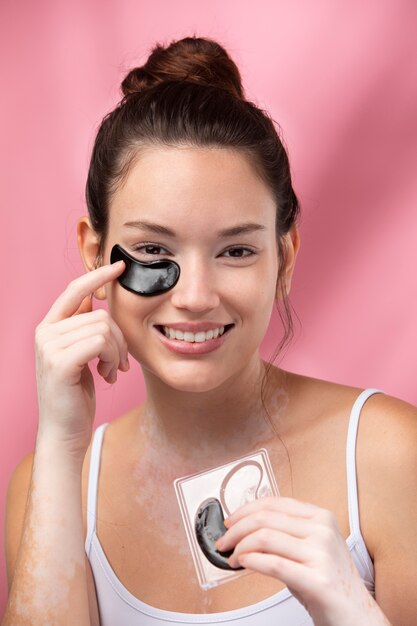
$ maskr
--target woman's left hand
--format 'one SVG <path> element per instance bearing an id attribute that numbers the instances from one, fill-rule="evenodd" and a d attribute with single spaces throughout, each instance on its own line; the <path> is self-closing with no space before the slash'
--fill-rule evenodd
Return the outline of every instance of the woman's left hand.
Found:
<path id="1" fill-rule="evenodd" d="M 292 594 L 308 611 L 316 626 L 330 626 L 350 623 L 349 616 L 367 615 L 366 606 L 371 610 L 371 603 L 376 604 L 364 585 L 339 529 L 335 515 L 329 510 L 288 497 L 272 496 L 257 499 L 242 506 L 224 521 L 228 529 L 216 545 L 220 551 L 235 549 L 228 561 L 232 567 L 242 566 L 265 575 L 274 577 L 284 582 Z"/>

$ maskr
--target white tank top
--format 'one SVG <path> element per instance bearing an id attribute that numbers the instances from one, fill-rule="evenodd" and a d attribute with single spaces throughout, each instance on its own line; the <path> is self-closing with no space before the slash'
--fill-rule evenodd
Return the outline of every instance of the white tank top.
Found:
<path id="1" fill-rule="evenodd" d="M 240 626 L 314 626 L 312 619 L 300 602 L 285 588 L 268 598 L 254 604 L 235 610 L 206 614 L 180 613 L 156 608 L 142 601 L 130 593 L 117 577 L 106 557 L 96 533 L 96 508 L 101 446 L 106 423 L 98 427 L 94 434 L 90 462 L 87 503 L 87 531 L 85 550 L 90 562 L 95 582 L 101 626 L 145 626 L 214 624 Z M 358 424 L 361 409 L 367 398 L 374 393 L 385 393 L 381 390 L 372 388 L 362 391 L 353 405 L 349 422 L 346 452 L 350 536 L 345 541 L 363 581 L 370 594 L 375 598 L 374 573 L 373 564 L 360 531 L 357 490 L 355 450 Z"/>

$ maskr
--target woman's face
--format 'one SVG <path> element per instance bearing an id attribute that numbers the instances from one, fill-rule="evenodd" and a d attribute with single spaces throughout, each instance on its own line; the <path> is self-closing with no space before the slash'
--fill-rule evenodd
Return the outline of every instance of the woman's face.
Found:
<path id="1" fill-rule="evenodd" d="M 171 290 L 157 296 L 143 297 L 126 290 L 116 281 L 105 286 L 110 312 L 126 338 L 130 354 L 148 371 L 173 388 L 185 391 L 208 391 L 215 388 L 259 358 L 258 349 L 268 325 L 276 293 L 278 262 L 275 228 L 275 208 L 272 196 L 262 181 L 258 179 L 246 158 L 231 149 L 167 148 L 151 148 L 143 153 L 132 168 L 126 181 L 113 196 L 109 210 L 109 228 L 103 262 L 109 263 L 111 249 L 117 243 L 138 260 L 170 259 L 178 263 L 181 270 L 179 281 Z M 179 339 L 172 339 L 169 347 L 158 327 L 192 322 L 220 326 L 233 325 L 214 350 L 206 351 L 212 345 L 210 338 L 200 354 L 185 354 L 174 349 L 176 345 L 186 345 Z M 248 224 L 258 225 L 236 234 L 221 232 Z M 140 227 L 128 223 L 141 221 Z M 174 234 L 164 233 L 165 228 Z"/>

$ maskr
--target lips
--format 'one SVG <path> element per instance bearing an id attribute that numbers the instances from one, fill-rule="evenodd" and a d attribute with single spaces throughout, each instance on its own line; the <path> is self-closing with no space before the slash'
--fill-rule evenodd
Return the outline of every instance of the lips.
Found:
<path id="1" fill-rule="evenodd" d="M 202 355 L 211 352 L 220 348 L 229 337 L 230 333 L 234 327 L 234 324 L 226 325 L 224 333 L 216 338 L 206 340 L 203 342 L 190 342 L 182 340 L 172 339 L 167 338 L 158 326 L 154 326 L 158 338 L 170 351 L 185 355 Z"/>
<path id="2" fill-rule="evenodd" d="M 180 322 L 176 323 L 156 324 L 154 325 L 159 329 L 163 326 L 176 330 L 180 330 L 184 332 L 193 332 L 194 334 L 198 332 L 206 332 L 210 330 L 223 327 L 229 327 L 234 325 L 233 323 L 217 322 Z"/>
<path id="3" fill-rule="evenodd" d="M 168 325 L 170 326 L 162 325 L 155 325 L 159 332 L 166 336 L 167 336 L 164 329 L 180 330 L 183 334 L 193 332 L 194 336 L 200 333 L 204 332 L 204 333 L 208 332 L 213 329 L 206 328 L 199 330 L 195 330 L 193 331 L 189 329 L 177 328 L 181 325 Z M 224 334 L 234 326 L 233 322 L 232 324 L 228 324 L 214 327 L 214 329 L 223 329 L 221 333 L 216 334 L 215 337 L 220 336 Z M 184 339 L 180 337 L 179 341 L 184 341 Z M 209 339 L 205 339 L 206 342 Z M 185 325 L 180 324 L 184 327 Z M 190 341 L 189 343 L 194 343 Z"/>

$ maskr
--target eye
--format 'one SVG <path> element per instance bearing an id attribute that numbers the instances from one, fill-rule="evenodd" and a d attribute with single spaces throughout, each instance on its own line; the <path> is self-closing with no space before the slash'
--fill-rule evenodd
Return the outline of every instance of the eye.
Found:
<path id="1" fill-rule="evenodd" d="M 132 250 L 139 253 L 144 256 L 148 255 L 149 256 L 165 256 L 169 254 L 167 250 L 161 246 L 156 244 L 150 243 L 145 243 L 137 246 L 132 246 Z"/>
<path id="2" fill-rule="evenodd" d="M 225 251 L 225 253 L 227 252 L 231 253 L 231 257 L 234 258 L 243 258 L 255 255 L 256 253 L 255 251 L 249 248 L 243 247 L 236 247 L 234 248 L 229 248 L 229 249 Z M 249 254 L 241 254 L 242 251 L 245 251 Z"/>
<path id="3" fill-rule="evenodd" d="M 154 257 L 157 256 L 166 256 L 170 254 L 166 249 L 159 245 L 150 242 L 146 242 L 139 245 L 132 246 L 132 250 L 142 256 Z M 230 248 L 224 251 L 223 255 L 225 255 L 230 258 L 241 259 L 250 257 L 255 255 L 257 253 L 255 251 L 249 248 L 245 247 L 239 247 L 235 246 L 237 247 Z"/>

